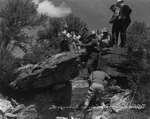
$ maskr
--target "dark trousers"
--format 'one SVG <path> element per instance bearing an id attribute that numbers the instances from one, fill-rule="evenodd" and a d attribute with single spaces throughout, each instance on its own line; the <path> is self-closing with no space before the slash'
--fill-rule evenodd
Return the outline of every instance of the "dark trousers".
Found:
<path id="1" fill-rule="evenodd" d="M 115 45 L 116 47 L 118 43 L 119 29 L 119 25 L 113 24 L 112 29 L 112 45 L 111 46 Z"/>
<path id="2" fill-rule="evenodd" d="M 104 96 L 105 86 L 102 84 L 94 82 L 95 83 L 90 84 L 92 85 L 90 86 L 86 96 L 90 103 L 89 102 L 89 106 L 95 105 L 99 103 L 99 106 L 102 102 L 102 97 Z"/>
<path id="3" fill-rule="evenodd" d="M 90 54 L 88 60 L 86 64 L 87 70 L 88 68 L 88 72 L 89 76 L 94 70 L 96 70 L 98 63 L 99 53 L 94 53 L 94 52 Z"/>
<path id="4" fill-rule="evenodd" d="M 120 31 L 119 29 L 120 33 L 120 36 L 121 40 L 120 47 L 124 47 L 126 42 L 126 32 L 129 25 L 130 24 L 122 23 L 120 25 Z"/>
<path id="5" fill-rule="evenodd" d="M 66 52 L 70 51 L 69 44 L 70 43 L 66 40 L 62 40 L 60 43 L 60 46 L 61 52 L 65 52 L 66 50 Z"/>

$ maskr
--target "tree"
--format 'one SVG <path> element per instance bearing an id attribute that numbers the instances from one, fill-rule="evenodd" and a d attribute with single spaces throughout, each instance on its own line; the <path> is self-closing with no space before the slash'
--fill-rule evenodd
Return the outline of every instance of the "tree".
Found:
<path id="1" fill-rule="evenodd" d="M 28 64 L 32 63 L 30 64 L 35 64 L 39 62 L 40 62 L 47 57 L 49 57 L 54 54 L 58 53 L 59 51 L 58 45 L 54 44 L 52 43 L 54 42 L 49 42 L 48 40 L 44 40 L 43 42 L 38 43 L 38 42 L 34 44 L 34 45 L 31 50 L 31 52 L 25 54 L 23 57 L 24 64 Z M 53 39 L 55 38 L 52 39 L 55 40 L 57 44 L 59 43 L 57 38 Z"/>
<path id="2" fill-rule="evenodd" d="M 127 42 L 128 46 L 132 47 L 133 49 L 137 49 L 139 47 L 145 47 L 146 49 L 147 45 L 149 48 L 148 35 L 148 31 L 145 23 L 144 22 L 140 22 L 134 21 L 133 23 L 129 28 L 127 32 Z"/>
<path id="3" fill-rule="evenodd" d="M 41 40 L 46 39 L 51 40 L 51 38 L 55 37 L 59 37 L 58 34 L 60 32 L 63 30 L 64 24 L 67 24 L 68 26 L 68 31 L 72 30 L 79 31 L 84 27 L 86 27 L 86 22 L 82 21 L 79 17 L 76 17 L 72 14 L 71 14 L 67 16 L 62 18 L 50 18 L 48 27 L 46 29 L 42 30 L 39 31 L 37 35 L 38 35 L 39 39 L 38 37 L 38 42 L 39 40 L 43 41 Z"/>
<path id="4" fill-rule="evenodd" d="M 76 17 L 72 14 L 62 18 L 51 18 L 49 19 L 49 23 L 45 29 L 43 30 L 39 30 L 37 34 L 38 38 L 37 37 L 36 43 L 32 48 L 30 53 L 25 54 L 25 57 L 24 55 L 23 59 L 25 62 L 25 64 L 30 63 L 34 64 L 39 62 L 40 61 L 41 61 L 47 57 L 57 53 L 60 51 L 60 45 L 59 45 L 61 40 L 61 36 L 57 35 L 63 30 L 64 24 L 66 24 L 68 25 L 68 29 L 69 31 L 72 30 L 79 31 L 84 27 L 86 27 L 86 23 L 83 21 L 78 17 Z"/>
<path id="5" fill-rule="evenodd" d="M 51 33 L 53 33 L 52 36 L 58 37 L 58 33 L 61 32 L 64 22 L 63 18 L 50 18 L 49 25 L 51 29 Z"/>
<path id="6" fill-rule="evenodd" d="M 69 30 L 80 31 L 82 28 L 87 27 L 86 22 L 82 21 L 79 17 L 76 17 L 72 14 L 69 15 L 65 17 L 65 21 L 68 26 L 68 28 Z"/>
<path id="7" fill-rule="evenodd" d="M 4 91 L 5 89 L 5 92 L 7 88 L 9 83 L 15 79 L 16 77 L 16 72 L 15 74 L 16 67 L 17 69 L 20 65 L 21 59 L 17 58 L 12 55 L 10 50 L 7 49 L 3 50 L 3 55 L 1 51 L 0 56 L 0 91 Z"/>
<path id="8" fill-rule="evenodd" d="M 150 64 L 148 60 L 149 56 L 148 53 L 150 49 L 149 28 L 147 28 L 145 23 L 143 22 L 139 22 L 135 21 L 129 28 L 127 32 L 127 39 L 128 47 L 132 48 L 133 49 L 131 53 L 129 55 L 129 60 L 131 63 L 130 68 L 127 69 L 130 70 L 132 69 L 131 78 L 132 76 L 131 84 L 131 88 L 133 93 L 134 101 L 135 104 L 146 104 L 146 105 L 145 109 L 149 109 L 150 105 L 148 105 L 149 101 L 148 103 L 150 92 L 149 88 L 150 84 L 150 73 L 149 75 L 150 68 Z M 131 61 L 132 59 L 132 63 Z"/>
<path id="9" fill-rule="evenodd" d="M 36 10 L 38 6 L 30 0 L 8 0 L 8 2 L 0 11 L 1 22 L 0 27 L 1 38 L 1 42 L 3 42 L 3 47 L 7 48 L 9 44 L 13 44 L 13 46 L 17 46 L 21 48 L 24 52 L 27 52 L 27 50 L 24 46 L 24 44 L 28 44 L 27 39 L 29 39 L 28 35 L 24 33 L 24 29 L 30 29 L 35 27 L 36 26 L 40 25 L 44 23 L 47 17 L 43 14 L 38 14 L 37 10 Z"/>

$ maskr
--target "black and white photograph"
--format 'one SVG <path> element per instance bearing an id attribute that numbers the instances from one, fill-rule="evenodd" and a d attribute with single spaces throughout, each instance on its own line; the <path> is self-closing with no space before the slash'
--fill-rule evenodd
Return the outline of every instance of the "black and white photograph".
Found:
<path id="1" fill-rule="evenodd" d="M 150 119 L 150 0 L 0 0 L 0 119 Z"/>

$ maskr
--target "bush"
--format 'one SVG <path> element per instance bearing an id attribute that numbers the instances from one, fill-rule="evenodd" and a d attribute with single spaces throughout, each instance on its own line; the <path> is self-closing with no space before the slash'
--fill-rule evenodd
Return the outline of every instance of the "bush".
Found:
<path id="1" fill-rule="evenodd" d="M 121 112 L 120 111 L 117 115 L 117 118 L 115 119 L 148 119 L 148 117 L 145 113 L 141 112 L 137 112 L 132 110 L 125 110 Z"/>
<path id="2" fill-rule="evenodd" d="M 30 64 L 35 64 L 42 61 L 43 60 L 47 57 L 49 57 L 53 55 L 58 53 L 60 51 L 59 48 L 59 42 L 60 42 L 58 38 L 56 37 L 52 38 L 50 39 L 52 40 L 44 40 L 43 42 L 37 43 L 33 46 L 31 51 L 30 53 L 26 53 L 23 58 L 24 64 L 28 64 L 32 63 Z"/>
<path id="3" fill-rule="evenodd" d="M 127 32 L 127 40 L 128 48 L 131 49 L 132 49 L 130 53 L 131 59 L 132 57 L 133 62 L 131 66 L 132 68 L 133 66 L 135 67 L 131 69 L 133 69 L 131 75 L 132 76 L 131 87 L 133 93 L 134 99 L 134 103 L 137 104 L 144 104 L 146 105 L 145 110 L 149 109 L 150 105 L 150 102 L 147 100 L 150 100 L 149 96 L 150 94 L 150 89 L 149 91 L 150 83 L 150 73 L 149 75 L 150 70 L 149 53 L 150 49 L 149 48 L 150 44 L 150 40 L 148 36 L 150 32 L 146 26 L 146 24 L 142 22 L 139 22 L 135 21 L 129 28 Z M 142 118 L 140 119 L 145 119 L 143 118 Z"/>
<path id="4" fill-rule="evenodd" d="M 1 51 L 0 56 L 0 89 L 1 91 L 5 90 L 8 86 L 9 83 L 16 77 L 15 73 L 15 69 L 20 66 L 20 63 L 21 59 L 17 58 L 16 58 L 12 55 L 10 51 L 6 50 L 4 50 L 3 54 Z"/>
<path id="5" fill-rule="evenodd" d="M 150 43 L 148 37 L 148 30 L 145 23 L 143 22 L 134 21 L 128 29 L 127 32 L 127 42 L 128 46 L 129 46 L 134 49 L 137 49 L 139 46 L 142 47 L 146 48 L 149 47 Z"/>

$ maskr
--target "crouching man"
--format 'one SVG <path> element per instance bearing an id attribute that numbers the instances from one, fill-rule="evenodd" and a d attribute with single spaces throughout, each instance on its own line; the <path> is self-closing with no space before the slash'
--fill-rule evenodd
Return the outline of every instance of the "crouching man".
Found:
<path id="1" fill-rule="evenodd" d="M 106 73 L 102 71 L 98 70 L 97 70 L 93 72 L 92 72 L 89 78 L 90 87 L 89 88 L 88 92 L 87 97 L 84 104 L 83 110 L 86 110 L 88 107 L 90 103 L 93 99 L 93 98 L 98 99 L 100 105 L 102 103 L 101 100 L 103 96 L 105 93 L 105 89 L 107 84 L 107 80 L 110 79 L 109 75 Z"/>

